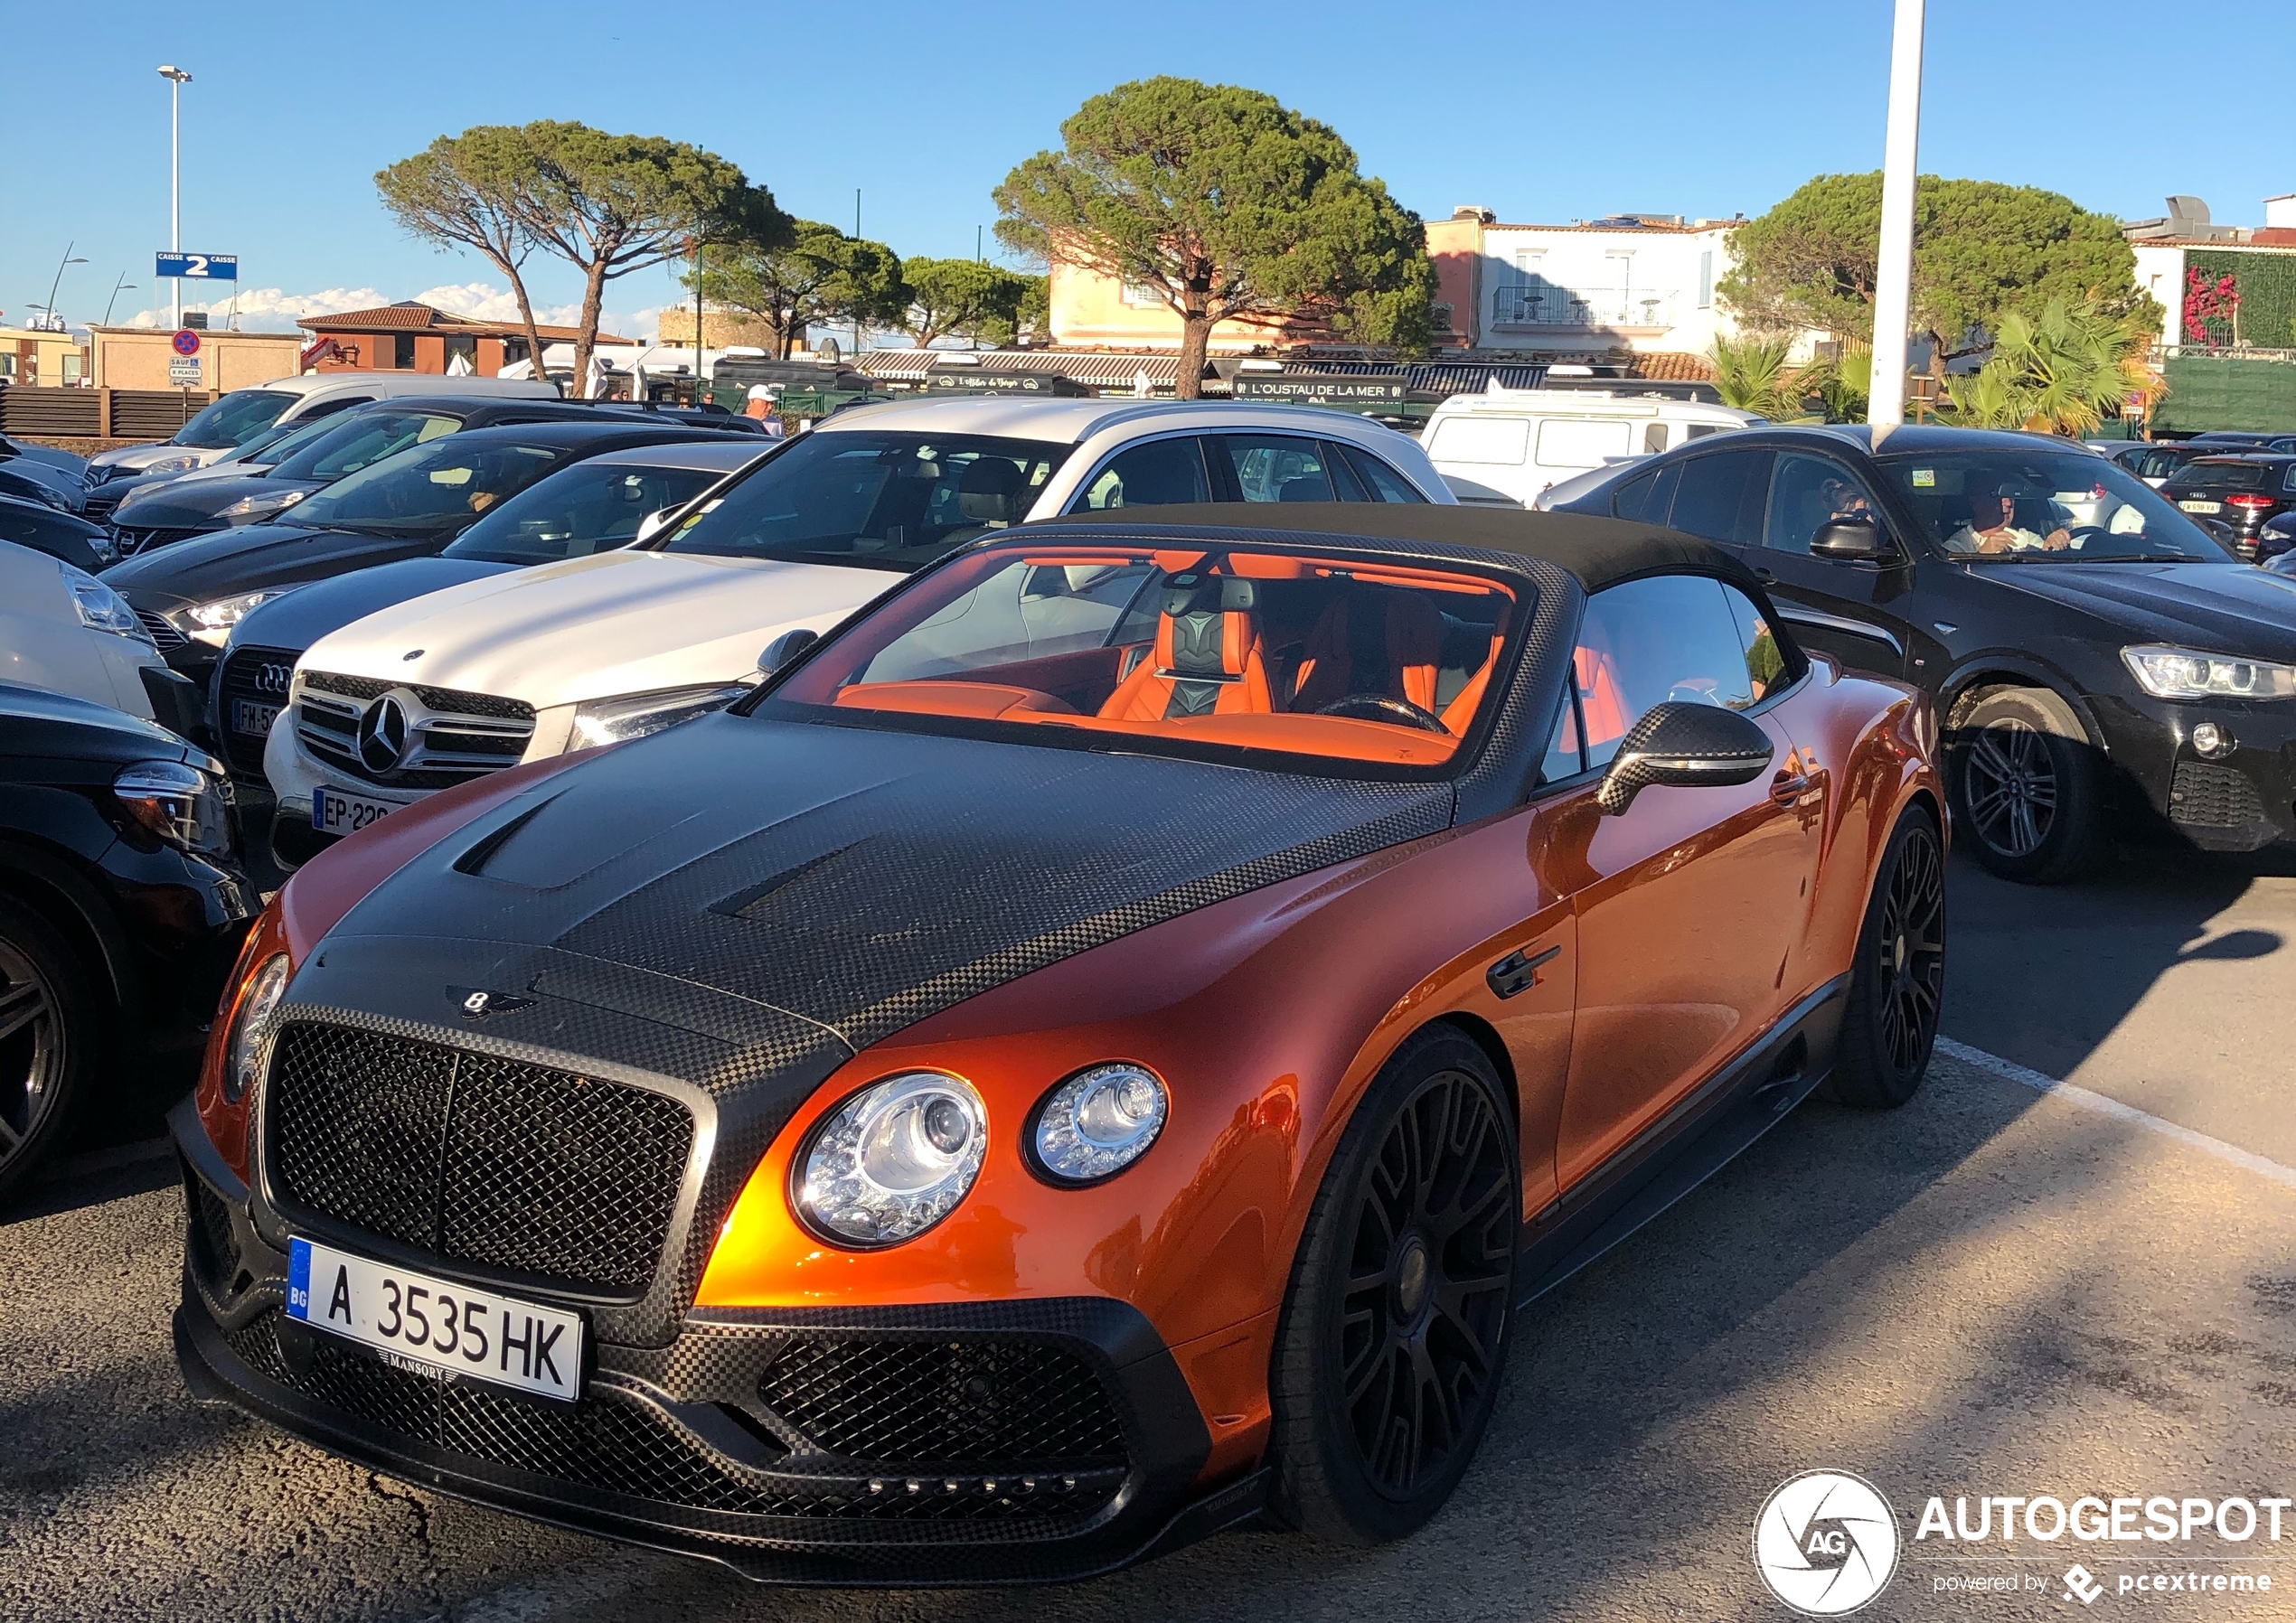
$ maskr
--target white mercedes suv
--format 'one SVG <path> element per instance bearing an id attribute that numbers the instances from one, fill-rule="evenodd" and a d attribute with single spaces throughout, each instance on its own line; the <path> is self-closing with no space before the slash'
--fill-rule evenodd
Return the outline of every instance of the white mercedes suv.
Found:
<path id="1" fill-rule="evenodd" d="M 941 397 L 857 408 L 830 418 L 693 501 L 635 545 L 466 583 L 388 607 L 318 640 L 296 663 L 287 701 L 291 724 L 270 728 L 263 768 L 279 800 L 283 858 L 357 830 L 427 794 L 522 762 L 645 734 L 728 703 L 757 680 L 761 653 L 788 632 L 823 633 L 904 576 L 993 529 L 1079 511 L 1204 502 L 1347 501 L 1451 503 L 1455 500 L 1416 440 L 1362 417 L 1322 408 L 1218 403 Z M 968 605 L 965 612 L 1009 617 L 1014 640 L 1055 654 L 1105 635 L 1124 609 L 1102 583 L 1054 571 L 1008 603 Z"/>

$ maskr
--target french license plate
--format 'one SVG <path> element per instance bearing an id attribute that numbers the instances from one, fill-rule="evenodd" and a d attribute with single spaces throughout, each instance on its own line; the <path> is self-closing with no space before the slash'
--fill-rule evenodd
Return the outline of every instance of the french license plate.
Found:
<path id="1" fill-rule="evenodd" d="M 2223 505 L 2218 502 L 2197 500 L 2180 500 L 2178 504 L 2181 510 L 2188 512 L 2211 514 L 2220 512 Z"/>
<path id="2" fill-rule="evenodd" d="M 475 1290 L 362 1258 L 300 1238 L 292 1238 L 287 1309 L 289 1317 L 362 1345 L 395 1366 L 435 1378 L 475 1379 L 569 1403 L 579 1396 L 584 1326 L 577 1314 Z"/>
<path id="3" fill-rule="evenodd" d="M 404 807 L 407 802 L 381 800 L 327 786 L 321 786 L 313 790 L 313 826 L 316 831 L 334 834 L 351 834 Z"/>
<path id="4" fill-rule="evenodd" d="M 232 731 L 242 736 L 261 737 L 268 736 L 279 713 L 280 707 L 236 699 L 232 700 L 231 722 Z"/>

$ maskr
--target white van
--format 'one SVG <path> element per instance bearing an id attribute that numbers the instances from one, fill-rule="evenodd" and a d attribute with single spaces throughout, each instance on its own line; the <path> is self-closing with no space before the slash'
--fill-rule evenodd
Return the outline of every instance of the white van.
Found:
<path id="1" fill-rule="evenodd" d="M 425 394 L 461 397 L 560 398 L 555 384 L 531 380 L 382 371 L 315 372 L 280 379 L 226 393 L 198 413 L 167 441 L 114 448 L 89 459 L 89 504 L 107 513 L 133 480 L 170 476 L 221 461 L 235 448 L 271 428 L 294 426 L 380 399 Z M 99 497 L 95 490 L 108 484 L 111 488 Z"/>
<path id="2" fill-rule="evenodd" d="M 1688 440 L 1765 421 L 1749 411 L 1662 395 L 1625 393 L 1633 384 L 1625 380 L 1618 391 L 1576 389 L 1511 389 L 1493 385 L 1485 393 L 1454 396 L 1437 405 L 1422 436 L 1423 447 L 1462 503 L 1529 507 L 1550 484 L 1672 447 Z"/>

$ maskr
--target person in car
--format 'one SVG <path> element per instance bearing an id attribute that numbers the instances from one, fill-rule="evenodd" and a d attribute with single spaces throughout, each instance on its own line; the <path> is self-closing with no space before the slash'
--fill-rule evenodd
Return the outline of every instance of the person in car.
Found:
<path id="1" fill-rule="evenodd" d="M 1971 496 L 1971 516 L 1948 539 L 1948 547 L 1956 552 L 1991 555 L 2030 549 L 2062 550 L 2073 545 L 2069 532 L 2061 524 L 2045 536 L 2017 525 L 2014 490 L 2005 487 L 1996 492 L 1977 492 Z"/>
<path id="2" fill-rule="evenodd" d="M 1847 480 L 1837 476 L 1830 476 L 1822 481 L 1819 491 L 1829 514 L 1826 523 L 1850 522 L 1873 523 L 1877 521 L 1871 503 L 1864 493 Z"/>

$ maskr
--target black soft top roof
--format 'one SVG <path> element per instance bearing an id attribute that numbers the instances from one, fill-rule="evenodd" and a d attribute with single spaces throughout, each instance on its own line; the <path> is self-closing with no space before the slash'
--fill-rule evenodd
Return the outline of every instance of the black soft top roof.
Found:
<path id="1" fill-rule="evenodd" d="M 1278 532 L 1388 539 L 1412 546 L 1485 549 L 1544 560 L 1574 576 L 1589 593 L 1623 579 L 1659 571 L 1691 569 L 1753 586 L 1751 573 L 1720 548 L 1681 532 L 1654 526 L 1582 514 L 1460 505 L 1318 502 L 1311 503 L 1192 504 L 1106 510 L 1061 517 L 999 534 L 997 540 L 1069 528 L 1119 526 L 1134 535 L 1152 538 L 1172 532 L 1214 530 L 1231 539 Z"/>

